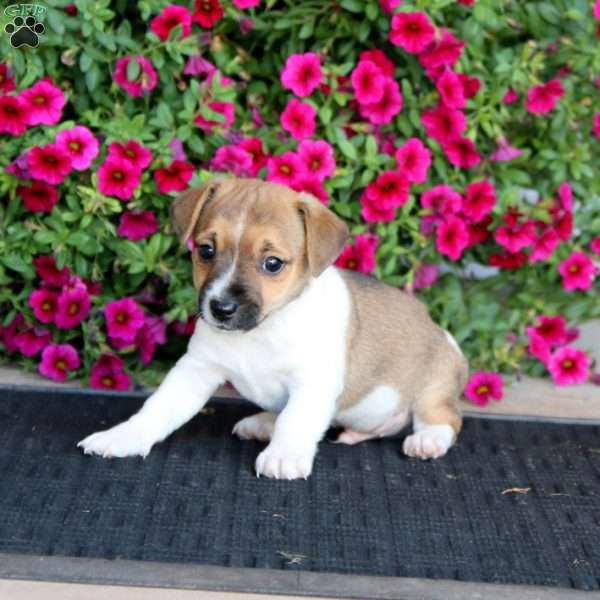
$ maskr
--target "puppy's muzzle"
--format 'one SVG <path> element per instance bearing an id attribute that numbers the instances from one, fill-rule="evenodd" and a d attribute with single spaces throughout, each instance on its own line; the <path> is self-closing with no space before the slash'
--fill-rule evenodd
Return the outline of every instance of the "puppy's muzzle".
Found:
<path id="1" fill-rule="evenodd" d="M 210 300 L 209 305 L 210 311 L 213 317 L 218 321 L 224 323 L 230 320 L 235 315 L 240 305 L 234 300 L 229 298 L 223 299 L 214 299 Z"/>

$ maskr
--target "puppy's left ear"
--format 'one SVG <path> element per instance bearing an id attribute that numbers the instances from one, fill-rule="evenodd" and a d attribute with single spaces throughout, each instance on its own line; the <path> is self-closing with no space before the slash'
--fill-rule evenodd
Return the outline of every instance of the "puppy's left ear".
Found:
<path id="1" fill-rule="evenodd" d="M 313 277 L 317 277 L 329 266 L 334 262 L 343 248 L 349 236 L 349 230 L 347 224 L 314 197 L 301 192 L 298 209 L 302 216 L 305 230 L 306 250 L 309 269 Z"/>
<path id="2" fill-rule="evenodd" d="M 189 189 L 178 196 L 173 202 L 171 206 L 171 217 L 176 233 L 182 242 L 186 243 L 191 236 L 195 227 L 198 222 L 203 209 L 218 193 L 221 182 L 220 180 L 213 180 L 203 186 Z"/>

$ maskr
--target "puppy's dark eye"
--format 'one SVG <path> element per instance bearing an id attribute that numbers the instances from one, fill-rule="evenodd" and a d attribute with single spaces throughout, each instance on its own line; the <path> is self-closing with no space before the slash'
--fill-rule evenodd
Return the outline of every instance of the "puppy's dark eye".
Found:
<path id="1" fill-rule="evenodd" d="M 215 255 L 215 251 L 214 247 L 208 244 L 202 244 L 198 246 L 198 253 L 201 258 L 206 261 L 212 260 Z"/>
<path id="2" fill-rule="evenodd" d="M 284 267 L 284 263 L 281 259 L 271 256 L 266 258 L 263 262 L 262 267 L 263 271 L 271 274 L 275 274 L 281 271 Z"/>

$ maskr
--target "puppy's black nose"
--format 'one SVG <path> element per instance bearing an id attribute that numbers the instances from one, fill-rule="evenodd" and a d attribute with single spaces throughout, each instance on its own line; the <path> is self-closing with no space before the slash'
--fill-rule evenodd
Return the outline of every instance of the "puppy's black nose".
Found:
<path id="1" fill-rule="evenodd" d="M 212 315 L 218 320 L 223 322 L 229 320 L 235 313 L 239 307 L 238 303 L 234 301 L 229 299 L 223 300 L 212 299 L 209 304 Z"/>

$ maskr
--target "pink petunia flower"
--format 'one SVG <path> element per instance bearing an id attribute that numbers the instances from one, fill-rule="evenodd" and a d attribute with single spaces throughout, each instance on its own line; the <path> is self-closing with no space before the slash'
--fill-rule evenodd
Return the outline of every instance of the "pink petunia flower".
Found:
<path id="1" fill-rule="evenodd" d="M 486 406 L 491 398 L 499 402 L 503 397 L 503 381 L 500 374 L 492 372 L 479 371 L 470 376 L 465 388 L 465 396 L 475 404 L 479 406 Z"/>
<path id="2" fill-rule="evenodd" d="M 572 347 L 566 346 L 554 351 L 547 362 L 547 367 L 555 384 L 559 386 L 563 386 L 583 383 L 588 380 L 590 371 L 590 361 L 588 356 L 582 351 Z"/>
<path id="3" fill-rule="evenodd" d="M 233 4 L 238 8 L 242 10 L 245 10 L 250 8 L 254 8 L 260 5 L 261 0 L 233 0 Z"/>
<path id="4" fill-rule="evenodd" d="M 191 163 L 177 160 L 172 162 L 169 166 L 161 169 L 157 169 L 154 173 L 154 177 L 159 193 L 167 193 L 173 191 L 184 191 L 187 187 L 193 175 L 194 167 Z"/>
<path id="5" fill-rule="evenodd" d="M 416 271 L 414 277 L 412 285 L 413 290 L 425 289 L 431 287 L 438 279 L 440 270 L 438 265 L 434 264 L 421 264 Z"/>
<path id="6" fill-rule="evenodd" d="M 440 76 L 436 82 L 436 86 L 442 101 L 446 106 L 452 109 L 461 109 L 464 107 L 466 102 L 463 85 L 461 79 L 458 74 L 450 70 L 447 70 Z"/>
<path id="7" fill-rule="evenodd" d="M 7 133 L 13 136 L 19 136 L 25 132 L 27 128 L 27 111 L 25 103 L 20 96 L 0 95 L 0 133 Z"/>
<path id="8" fill-rule="evenodd" d="M 421 120 L 426 130 L 426 134 L 441 144 L 445 143 L 449 139 L 455 138 L 465 131 L 467 124 L 466 117 L 461 111 L 448 108 L 440 103 L 435 109 L 424 111 L 421 116 Z"/>
<path id="9" fill-rule="evenodd" d="M 554 229 L 550 227 L 546 227 L 535 239 L 532 250 L 528 258 L 529 263 L 534 263 L 548 260 L 553 254 L 560 242 L 560 238 Z"/>
<path id="10" fill-rule="evenodd" d="M 429 213 L 437 216 L 446 217 L 456 215 L 460 210 L 462 200 L 460 194 L 454 190 L 450 186 L 443 184 L 432 187 L 424 192 L 421 196 L 420 201 L 423 208 L 428 209 Z"/>
<path id="11" fill-rule="evenodd" d="M 142 171 L 150 165 L 152 160 L 152 154 L 150 150 L 135 140 L 130 140 L 124 143 L 112 142 L 108 147 L 108 157 L 112 158 L 116 158 L 122 161 L 127 161 L 137 170 Z"/>
<path id="12" fill-rule="evenodd" d="M 10 66 L 5 63 L 0 63 L 0 95 L 7 94 L 15 89 L 16 85 L 14 76 L 10 68 Z"/>
<path id="13" fill-rule="evenodd" d="M 385 76 L 379 67 L 375 63 L 365 60 L 359 62 L 357 66 L 351 73 L 351 81 L 357 101 L 362 104 L 368 104 L 380 101 L 383 94 L 383 87 Z"/>
<path id="14" fill-rule="evenodd" d="M 268 157 L 264 152 L 261 138 L 252 137 L 243 140 L 239 143 L 239 147 L 247 153 L 251 157 L 252 163 L 250 170 L 250 177 L 256 177 L 262 168 L 266 166 L 268 161 Z"/>
<path id="15" fill-rule="evenodd" d="M 89 129 L 84 126 L 76 126 L 70 129 L 61 131 L 56 135 L 56 146 L 65 152 L 68 156 L 71 162 L 73 169 L 81 171 L 89 168 L 99 152 L 99 145 L 98 141 Z"/>
<path id="16" fill-rule="evenodd" d="M 361 215 L 364 220 L 369 223 L 384 222 L 392 222 L 396 217 L 397 207 L 391 204 L 381 202 L 378 198 L 369 195 L 365 192 L 360 196 L 361 211 Z"/>
<path id="17" fill-rule="evenodd" d="M 308 175 L 299 179 L 299 181 L 291 187 L 298 192 L 304 192 L 310 194 L 319 200 L 323 204 L 327 205 L 329 200 L 329 196 L 322 183 L 318 178 L 313 175 Z"/>
<path id="18" fill-rule="evenodd" d="M 311 52 L 303 54 L 293 54 L 288 57 L 284 68 L 281 74 L 281 82 L 284 88 L 289 89 L 296 95 L 300 97 L 308 97 L 321 84 L 323 76 L 321 68 L 320 58 L 318 54 Z"/>
<path id="19" fill-rule="evenodd" d="M 163 8 L 162 12 L 151 20 L 150 28 L 155 35 L 163 41 L 167 41 L 170 33 L 175 27 L 182 26 L 182 31 L 180 35 L 180 39 L 186 37 L 191 34 L 192 16 L 187 7 L 179 5 L 171 4 Z"/>
<path id="20" fill-rule="evenodd" d="M 592 130 L 592 132 L 595 137 L 600 138 L 600 113 L 593 115 Z"/>
<path id="21" fill-rule="evenodd" d="M 496 197 L 493 185 L 487 180 L 470 183 L 465 189 L 465 195 L 462 201 L 462 212 L 468 219 L 474 222 L 480 222 L 491 212 L 496 203 Z"/>
<path id="22" fill-rule="evenodd" d="M 306 168 L 297 153 L 289 151 L 278 156 L 274 156 L 269 159 L 267 165 L 267 180 L 273 182 L 278 183 L 292 187 L 300 182 L 307 174 Z"/>
<path id="23" fill-rule="evenodd" d="M 132 97 L 140 97 L 148 94 L 156 87 L 158 80 L 158 76 L 151 61 L 147 58 L 143 56 L 138 56 L 128 55 L 117 60 L 113 78 L 118 85 Z M 138 66 L 138 73 L 136 77 L 130 80 L 128 74 L 128 66 L 131 61 L 137 62 Z"/>
<path id="24" fill-rule="evenodd" d="M 469 99 L 473 97 L 477 94 L 481 87 L 481 80 L 476 77 L 472 77 L 464 73 L 457 73 L 462 85 L 465 99 Z"/>
<path id="25" fill-rule="evenodd" d="M 144 325 L 144 312 L 141 307 L 137 304 L 133 298 L 126 297 L 122 299 L 109 302 L 105 307 L 104 311 L 106 319 L 108 335 L 121 341 L 127 343 L 133 342 L 139 330 Z"/>
<path id="26" fill-rule="evenodd" d="M 19 179 L 31 179 L 31 175 L 29 171 L 29 166 L 27 156 L 28 152 L 24 152 L 19 155 L 10 163 L 6 166 L 4 170 L 8 173 L 13 175 Z"/>
<path id="27" fill-rule="evenodd" d="M 141 177 L 141 172 L 128 161 L 120 159 L 114 156 L 109 156 L 101 166 L 98 171 L 98 188 L 101 193 L 110 196 L 114 196 L 122 200 L 129 200 L 133 195 L 140 183 Z"/>
<path id="28" fill-rule="evenodd" d="M 489 227 L 493 220 L 491 215 L 487 215 L 481 221 L 476 223 L 472 222 L 468 222 L 467 224 L 469 239 L 468 247 L 483 243 L 489 238 L 490 234 Z"/>
<path id="29" fill-rule="evenodd" d="M 397 208 L 402 206 L 408 201 L 410 184 L 408 180 L 403 174 L 398 171 L 385 171 L 378 176 L 375 181 L 371 182 L 367 187 L 365 192 L 366 196 L 382 208 Z"/>
<path id="30" fill-rule="evenodd" d="M 600 256 L 600 236 L 596 237 L 590 241 L 590 250 L 596 254 Z"/>
<path id="31" fill-rule="evenodd" d="M 403 98 L 398 84 L 394 79 L 386 78 L 383 84 L 383 93 L 379 101 L 369 104 L 360 104 L 359 107 L 361 115 L 369 120 L 372 124 L 379 125 L 384 125 L 390 123 L 395 116 L 402 110 L 403 104 Z"/>
<path id="32" fill-rule="evenodd" d="M 61 287 L 68 282 L 70 275 L 69 270 L 66 266 L 59 270 L 56 265 L 55 260 L 53 256 L 38 256 L 33 259 L 33 264 L 37 274 L 47 286 Z"/>
<path id="33" fill-rule="evenodd" d="M 126 212 L 121 215 L 119 226 L 117 230 L 117 234 L 133 241 L 138 241 L 146 238 L 159 230 L 159 224 L 154 211 L 133 211 L 131 212 Z"/>
<path id="34" fill-rule="evenodd" d="M 397 14 L 392 18 L 389 39 L 392 44 L 400 46 L 407 52 L 414 54 L 418 54 L 423 51 L 433 42 L 435 35 L 435 29 L 428 17 L 424 12 L 416 11 L 418 12 L 406 12 Z"/>
<path id="35" fill-rule="evenodd" d="M 298 147 L 298 154 L 307 172 L 313 177 L 320 181 L 334 174 L 336 167 L 336 163 L 332 146 L 327 142 L 323 140 L 318 140 L 314 141 L 308 140 L 303 140 Z"/>
<path id="36" fill-rule="evenodd" d="M 510 86 L 501 101 L 505 104 L 512 104 L 518 100 L 519 96 L 517 92 L 511 87 Z"/>
<path id="37" fill-rule="evenodd" d="M 522 155 L 522 151 L 515 147 L 511 146 L 507 139 L 503 137 L 499 138 L 496 150 L 490 155 L 490 160 L 497 162 L 505 162 L 516 159 Z"/>
<path id="38" fill-rule="evenodd" d="M 521 268 L 527 261 L 527 256 L 524 252 L 520 251 L 515 253 L 497 253 L 490 255 L 489 264 L 496 267 L 507 270 L 515 270 Z"/>
<path id="39" fill-rule="evenodd" d="M 197 23 L 202 27 L 206 29 L 210 29 L 223 17 L 224 12 L 219 0 L 195 0 L 194 8 L 193 21 Z"/>
<path id="40" fill-rule="evenodd" d="M 166 343 L 166 325 L 164 321 L 161 317 L 150 315 L 145 315 L 144 324 L 138 333 L 135 342 L 140 352 L 140 357 L 143 364 L 149 364 L 153 357 L 157 345 Z"/>
<path id="41" fill-rule="evenodd" d="M 49 144 L 45 146 L 35 146 L 28 151 L 27 158 L 29 170 L 32 178 L 44 181 L 52 185 L 61 184 L 72 169 L 71 161 L 67 153 L 55 144 Z"/>
<path id="42" fill-rule="evenodd" d="M 594 264 L 590 258 L 584 253 L 580 251 L 575 251 L 565 260 L 560 263 L 558 267 L 558 271 L 562 277 L 562 287 L 568 291 L 581 290 L 589 290 L 593 283 L 596 272 Z"/>
<path id="43" fill-rule="evenodd" d="M 57 189 L 41 181 L 33 181 L 30 186 L 17 186 L 17 191 L 27 209 L 33 212 L 45 212 L 50 213 L 60 198 Z"/>
<path id="44" fill-rule="evenodd" d="M 528 348 L 527 347 L 528 353 L 536 358 L 546 366 L 551 356 L 551 350 L 550 346 L 542 336 L 537 333 L 534 328 L 527 328 L 527 334 L 529 339 Z"/>
<path id="45" fill-rule="evenodd" d="M 596 20 L 600 20 L 600 0 L 595 0 L 592 12 L 593 15 Z"/>
<path id="46" fill-rule="evenodd" d="M 564 317 L 559 315 L 555 316 L 542 315 L 538 317 L 538 321 L 536 325 L 532 327 L 528 327 L 526 331 L 529 337 L 535 334 L 542 338 L 547 345 L 552 346 L 559 346 L 567 343 L 567 323 Z"/>
<path id="47" fill-rule="evenodd" d="M 125 373 L 122 360 L 114 354 L 105 353 L 101 355 L 91 368 L 90 377 L 90 387 L 97 389 L 127 390 L 131 388 L 132 382 L 130 376 Z"/>
<path id="48" fill-rule="evenodd" d="M 16 347 L 24 356 L 31 357 L 36 355 L 52 342 L 52 335 L 50 331 L 44 329 L 33 327 L 29 327 L 15 335 L 14 342 Z"/>
<path id="49" fill-rule="evenodd" d="M 22 313 L 17 313 L 10 323 L 4 327 L 0 325 L 0 338 L 4 346 L 4 350 L 8 353 L 14 352 L 18 349 L 16 343 L 16 337 L 25 327 L 25 320 Z"/>
<path id="50" fill-rule="evenodd" d="M 467 227 L 464 221 L 451 215 L 441 222 L 437 228 L 436 247 L 439 252 L 454 261 L 460 259 L 464 250 L 468 247 L 469 241 L 469 235 Z"/>
<path id="51" fill-rule="evenodd" d="M 25 105 L 27 124 L 31 126 L 40 124 L 47 125 L 54 125 L 62 119 L 62 110 L 67 102 L 64 94 L 60 88 L 54 85 L 50 79 L 46 78 L 39 81 L 30 88 L 26 89 L 21 92 L 21 97 Z"/>
<path id="52" fill-rule="evenodd" d="M 214 101 L 208 103 L 207 106 L 211 111 L 222 115 L 224 121 L 209 120 L 205 119 L 202 115 L 198 115 L 194 120 L 195 124 L 208 134 L 212 133 L 215 128 L 229 129 L 235 121 L 235 105 L 230 102 L 224 102 Z"/>
<path id="53" fill-rule="evenodd" d="M 424 69 L 429 70 L 437 69 L 441 67 L 452 68 L 458 60 L 464 48 L 465 44 L 463 41 L 457 38 L 449 31 L 444 29 L 440 38 L 434 42 L 419 54 L 418 58 L 420 63 Z"/>
<path id="54" fill-rule="evenodd" d="M 528 90 L 526 102 L 526 109 L 533 114 L 545 114 L 553 110 L 559 100 L 565 92 L 561 82 L 557 79 L 553 79 L 544 84 L 532 87 Z"/>
<path id="55" fill-rule="evenodd" d="M 431 153 L 419 138 L 410 138 L 401 146 L 396 150 L 395 155 L 397 163 L 397 169 L 411 182 L 419 184 L 423 184 L 427 180 L 429 168 L 431 164 Z"/>
<path id="56" fill-rule="evenodd" d="M 176 137 L 174 137 L 169 144 L 169 147 L 172 153 L 172 160 L 178 160 L 187 161 L 187 155 L 186 155 L 182 140 Z"/>
<path id="57" fill-rule="evenodd" d="M 220 147 L 211 161 L 211 168 L 217 171 L 221 171 L 230 172 L 238 177 L 248 177 L 252 171 L 253 163 L 251 155 L 241 147 L 236 145 L 226 145 Z"/>
<path id="58" fill-rule="evenodd" d="M 282 128 L 297 140 L 303 140 L 314 135 L 316 128 L 316 111 L 310 104 L 304 103 L 296 99 L 291 99 L 282 113 L 280 120 Z"/>
<path id="59" fill-rule="evenodd" d="M 494 233 L 494 237 L 497 243 L 511 253 L 516 253 L 533 244 L 536 238 L 535 223 L 529 220 L 519 224 L 518 219 L 510 212 L 504 216 L 505 225 L 498 227 Z"/>
<path id="60" fill-rule="evenodd" d="M 53 380 L 61 382 L 65 380 L 69 371 L 79 368 L 80 364 L 80 359 L 78 353 L 72 345 L 68 344 L 50 344 L 43 349 L 41 361 L 38 367 L 40 374 Z"/>
<path id="61" fill-rule="evenodd" d="M 560 209 L 564 210 L 569 212 L 573 210 L 573 198 L 572 189 L 569 183 L 565 181 L 560 184 L 557 193 L 557 198 Z"/>
<path id="62" fill-rule="evenodd" d="M 359 62 L 369 61 L 375 64 L 386 77 L 394 77 L 395 66 L 393 61 L 388 58 L 382 50 L 378 49 L 362 50 L 359 56 Z"/>
<path id="63" fill-rule="evenodd" d="M 197 76 L 206 78 L 207 80 L 211 79 L 213 74 L 218 70 L 214 64 L 207 60 L 202 55 L 198 54 L 189 57 L 184 67 L 183 73 L 186 75 Z"/>
<path id="64" fill-rule="evenodd" d="M 389 15 L 394 14 L 395 9 L 400 5 L 402 0 L 379 0 L 379 4 L 383 12 Z"/>
<path id="65" fill-rule="evenodd" d="M 362 273 L 368 274 L 373 272 L 376 266 L 376 260 L 375 256 L 379 241 L 377 236 L 370 234 L 360 234 L 356 236 L 353 245 L 347 245 L 342 251 L 335 263 L 335 265 L 339 267 L 358 271 Z"/>
<path id="66" fill-rule="evenodd" d="M 57 300 L 57 308 L 54 321 L 57 327 L 63 329 L 70 329 L 78 325 L 88 316 L 91 309 L 91 300 L 86 287 L 82 285 L 74 287 L 65 287 Z"/>
<path id="67" fill-rule="evenodd" d="M 470 169 L 478 165 L 481 161 L 481 157 L 477 150 L 473 141 L 466 137 L 455 137 L 442 144 L 442 148 L 451 164 L 463 169 Z"/>

